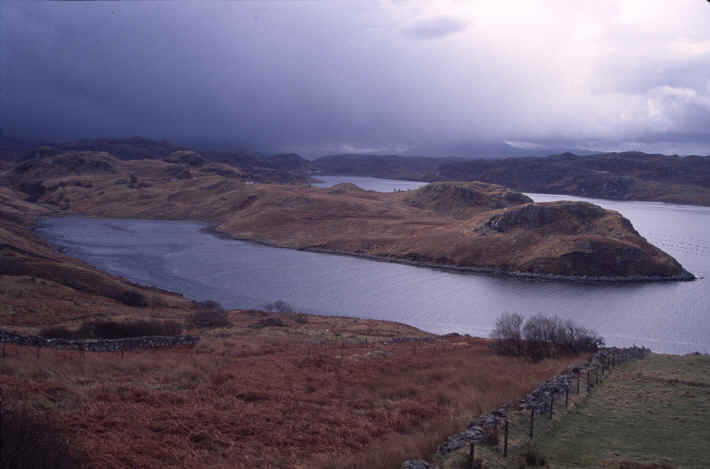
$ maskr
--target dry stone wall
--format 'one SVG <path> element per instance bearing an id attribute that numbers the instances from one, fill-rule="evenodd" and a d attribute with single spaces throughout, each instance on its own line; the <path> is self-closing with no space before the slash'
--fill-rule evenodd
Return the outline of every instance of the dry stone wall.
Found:
<path id="1" fill-rule="evenodd" d="M 578 365 L 569 367 L 566 372 L 544 381 L 534 390 L 523 397 L 517 402 L 517 407 L 521 410 L 534 408 L 536 414 L 543 414 L 549 412 L 552 399 L 560 396 L 571 390 L 575 379 L 590 370 L 596 371 L 609 369 L 614 360 L 640 359 L 645 357 L 649 350 L 641 347 L 620 348 L 612 347 L 600 349 L 590 360 Z M 508 402 L 505 406 L 490 413 L 483 414 L 478 418 L 470 422 L 466 430 L 450 436 L 437 450 L 437 455 L 444 455 L 472 443 L 480 443 L 485 439 L 487 430 L 495 429 L 504 421 L 507 411 L 516 407 L 515 402 Z M 404 461 L 407 463 L 420 462 L 422 461 Z"/>
<path id="2" fill-rule="evenodd" d="M 194 346 L 199 342 L 200 338 L 196 336 L 185 335 L 181 336 L 151 336 L 105 340 L 83 340 L 49 339 L 37 336 L 24 336 L 5 331 L 0 329 L 0 343 L 8 343 L 27 346 L 97 352 L 111 352 L 141 349 L 149 349 L 180 346 Z"/>

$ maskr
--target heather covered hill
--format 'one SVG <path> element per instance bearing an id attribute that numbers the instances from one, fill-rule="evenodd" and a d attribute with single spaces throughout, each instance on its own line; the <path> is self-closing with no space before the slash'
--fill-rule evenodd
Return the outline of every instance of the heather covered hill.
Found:
<path id="1" fill-rule="evenodd" d="M 646 242 L 620 214 L 583 203 L 533 204 L 528 197 L 495 184 L 442 182 L 429 185 L 416 191 L 381 193 L 362 190 L 352 185 L 341 185 L 326 189 L 316 188 L 303 184 L 262 184 L 254 174 L 237 172 L 231 167 L 194 159 L 194 155 L 181 153 L 171 160 L 140 160 L 122 161 L 104 153 L 81 151 L 23 162 L 4 174 L 4 180 L 16 190 L 26 192 L 27 198 L 67 214 L 166 219 L 194 219 L 211 223 L 216 231 L 238 238 L 259 241 L 285 247 L 352 254 L 388 260 L 476 271 L 568 278 L 645 280 L 692 278 L 674 259 Z"/>

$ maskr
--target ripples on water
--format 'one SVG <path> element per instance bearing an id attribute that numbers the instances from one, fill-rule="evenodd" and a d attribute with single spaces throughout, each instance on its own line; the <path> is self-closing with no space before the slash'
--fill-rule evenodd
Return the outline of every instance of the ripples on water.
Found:
<path id="1" fill-rule="evenodd" d="M 710 208 L 649 203 L 591 200 L 595 203 L 623 213 L 647 239 L 678 259 L 687 269 L 702 278 L 693 282 L 626 284 L 586 284 L 532 280 L 459 273 L 348 257 L 274 248 L 215 237 L 200 231 L 203 225 L 191 222 L 71 218 L 47 218 L 38 232 L 67 251 L 103 269 L 134 281 L 177 291 L 197 300 L 213 299 L 229 307 L 257 307 L 280 298 L 304 311 L 400 321 L 437 333 L 455 332 L 487 336 L 501 312 L 557 314 L 598 330 L 611 345 L 645 345 L 657 351 L 671 353 L 710 352 L 710 298 L 705 284 L 710 248 Z M 358 185 L 383 191 L 414 188 L 401 182 L 358 177 Z M 589 200 L 566 196 L 528 194 L 537 201 Z M 342 177 L 331 177 L 326 183 L 343 182 Z"/>

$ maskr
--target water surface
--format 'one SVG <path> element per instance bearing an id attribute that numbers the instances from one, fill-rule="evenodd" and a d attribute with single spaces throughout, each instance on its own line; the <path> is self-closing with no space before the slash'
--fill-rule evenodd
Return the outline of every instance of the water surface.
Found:
<path id="1" fill-rule="evenodd" d="M 341 256 L 267 247 L 251 243 L 218 238 L 201 231 L 203 225 L 193 222 L 79 218 L 45 218 L 38 231 L 67 252 L 111 273 L 123 276 L 133 281 L 176 291 L 196 300 L 213 299 L 230 308 L 251 308 L 281 299 L 302 311 L 400 321 L 435 333 L 458 332 L 487 337 L 500 313 L 505 312 L 557 314 L 598 330 L 611 345 L 645 345 L 656 351 L 669 353 L 710 352 L 710 296 L 705 279 L 710 265 L 710 208 L 639 202 L 618 202 L 590 200 L 607 208 L 618 210 L 630 219 L 641 234 L 673 256 L 700 279 L 692 282 L 621 284 L 586 284 L 467 274 Z M 539 202 L 568 199 L 591 200 L 564 196 L 528 194 Z M 373 180 L 372 185 L 382 184 L 381 180 Z"/>
<path id="2" fill-rule="evenodd" d="M 352 183 L 363 189 L 380 192 L 390 192 L 412 190 L 420 188 L 427 184 L 427 182 L 388 179 L 368 177 L 352 176 L 323 176 L 319 175 L 315 177 L 323 182 L 311 184 L 317 187 L 329 187 L 343 183 Z"/>

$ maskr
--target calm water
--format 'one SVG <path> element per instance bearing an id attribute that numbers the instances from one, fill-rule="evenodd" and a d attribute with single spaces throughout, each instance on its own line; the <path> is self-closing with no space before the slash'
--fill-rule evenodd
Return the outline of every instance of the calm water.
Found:
<path id="1" fill-rule="evenodd" d="M 46 218 L 38 232 L 74 255 L 100 268 L 138 282 L 177 291 L 196 300 L 213 299 L 229 307 L 257 307 L 280 298 L 302 311 L 401 321 L 437 333 L 456 332 L 487 336 L 500 312 L 517 312 L 528 315 L 540 312 L 569 317 L 600 332 L 611 345 L 645 345 L 656 351 L 669 353 L 710 352 L 710 297 L 705 278 L 710 268 L 710 208 L 704 208 L 653 203 L 592 200 L 600 205 L 622 212 L 647 239 L 675 257 L 690 271 L 702 278 L 693 282 L 614 285 L 578 284 L 565 282 L 539 281 L 459 273 L 338 256 L 267 247 L 239 241 L 220 239 L 200 231 L 203 225 L 191 222 L 72 218 Z M 393 187 L 386 180 L 359 178 L 365 187 L 388 191 Z M 548 201 L 574 198 L 566 196 L 530 194 L 535 200 Z"/>
<path id="2" fill-rule="evenodd" d="M 337 184 L 346 183 L 351 183 L 356 185 L 363 189 L 380 192 L 392 192 L 400 190 L 412 190 L 420 188 L 428 183 L 424 182 L 386 179 L 368 177 L 350 176 L 319 176 L 315 177 L 323 182 L 317 183 L 311 185 L 318 187 L 329 187 Z"/>

